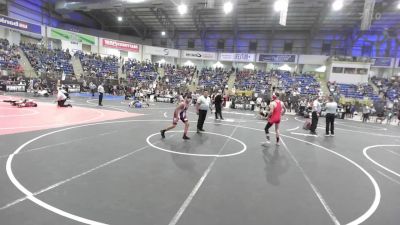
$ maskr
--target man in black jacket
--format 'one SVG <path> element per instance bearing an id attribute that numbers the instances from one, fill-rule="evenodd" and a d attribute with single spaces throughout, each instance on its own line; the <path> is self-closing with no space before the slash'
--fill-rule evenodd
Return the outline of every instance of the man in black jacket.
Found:
<path id="1" fill-rule="evenodd" d="M 215 119 L 218 119 L 218 114 L 220 118 L 222 120 L 223 120 L 222 113 L 222 107 L 223 101 L 222 92 L 223 91 L 219 90 L 217 95 L 216 95 L 214 100 L 215 108 L 216 112 L 215 110 Z"/>

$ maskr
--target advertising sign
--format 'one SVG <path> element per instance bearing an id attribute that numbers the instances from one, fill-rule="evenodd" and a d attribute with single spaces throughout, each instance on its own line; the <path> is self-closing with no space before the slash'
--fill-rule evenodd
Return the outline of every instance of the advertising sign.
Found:
<path id="1" fill-rule="evenodd" d="M 256 55 L 255 54 L 243 53 L 220 53 L 219 56 L 219 60 L 222 61 L 227 61 L 244 62 L 254 62 L 255 60 Z"/>
<path id="2" fill-rule="evenodd" d="M 393 63 L 392 65 L 392 58 L 372 58 L 372 66 L 375 67 L 392 67 Z"/>
<path id="3" fill-rule="evenodd" d="M 3 26 L 14 29 L 30 32 L 38 34 L 41 34 L 41 26 L 39 25 L 29 23 L 21 21 L 16 19 L 12 19 L 12 18 L 6 16 L 0 15 L 0 25 Z"/>
<path id="4" fill-rule="evenodd" d="M 109 48 L 113 48 L 125 51 L 137 52 L 135 53 L 139 52 L 139 46 L 138 44 L 125 42 L 113 40 L 106 39 L 102 39 L 102 45 L 105 47 Z"/>
<path id="5" fill-rule="evenodd" d="M 96 37 L 89 35 L 82 34 L 56 28 L 54 28 L 48 27 L 49 37 L 51 38 L 69 41 L 74 42 L 81 42 L 82 44 L 91 45 L 96 45 Z"/>
<path id="6" fill-rule="evenodd" d="M 179 50 L 175 49 L 164 48 L 158 47 L 148 46 L 144 46 L 144 50 L 143 50 L 145 54 L 156 55 L 161 56 L 165 56 L 178 58 L 179 56 Z"/>
<path id="7" fill-rule="evenodd" d="M 217 60 L 217 53 L 213 52 L 209 52 L 193 51 L 182 51 L 182 58 L 194 59 L 207 60 Z"/>
<path id="8" fill-rule="evenodd" d="M 258 57 L 258 62 L 262 62 L 277 63 L 296 63 L 297 55 L 289 54 L 259 54 Z"/>

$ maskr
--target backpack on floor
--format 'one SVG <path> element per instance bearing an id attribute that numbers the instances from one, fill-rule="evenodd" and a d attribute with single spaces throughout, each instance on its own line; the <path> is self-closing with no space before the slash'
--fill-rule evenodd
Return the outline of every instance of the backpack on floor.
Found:
<path id="1" fill-rule="evenodd" d="M 310 130 L 311 126 L 311 120 L 307 119 L 309 120 L 306 120 L 303 126 L 303 129 L 306 130 Z"/>

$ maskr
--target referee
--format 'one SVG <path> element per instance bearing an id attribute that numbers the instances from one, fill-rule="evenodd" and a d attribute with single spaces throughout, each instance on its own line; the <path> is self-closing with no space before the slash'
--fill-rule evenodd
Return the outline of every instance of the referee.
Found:
<path id="1" fill-rule="evenodd" d="M 211 100 L 209 96 L 208 98 L 208 91 L 204 91 L 202 96 L 201 96 L 197 99 L 196 110 L 199 117 L 198 118 L 197 129 L 197 133 L 200 133 L 200 131 L 205 131 L 203 128 L 204 122 L 206 118 L 207 112 L 207 111 L 210 107 L 211 110 L 211 104 L 210 106 Z"/>
<path id="2" fill-rule="evenodd" d="M 102 103 L 104 93 L 104 89 L 103 84 L 102 82 L 98 87 L 99 97 L 99 106 L 103 106 Z"/>

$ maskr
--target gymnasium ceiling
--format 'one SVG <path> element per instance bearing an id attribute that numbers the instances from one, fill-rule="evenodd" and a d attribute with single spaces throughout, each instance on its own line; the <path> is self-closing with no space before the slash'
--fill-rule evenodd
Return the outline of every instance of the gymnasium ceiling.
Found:
<path id="1" fill-rule="evenodd" d="M 177 8 L 181 0 L 83 0 L 65 0 L 56 2 L 55 9 L 60 14 L 73 11 L 81 13 L 95 20 L 100 29 L 123 33 L 132 33 L 142 37 L 149 37 L 165 30 L 168 34 L 184 31 L 194 31 L 200 34 L 211 31 L 246 32 L 268 32 L 274 30 L 301 31 L 314 33 L 325 30 L 342 32 L 343 31 L 360 30 L 361 19 L 365 0 L 344 0 L 344 7 L 339 11 L 332 11 L 333 0 L 289 0 L 287 23 L 286 27 L 279 25 L 279 13 L 275 12 L 273 7 L 275 0 L 232 0 L 234 11 L 227 15 L 223 11 L 224 0 L 182 0 L 188 6 L 188 12 L 184 15 L 179 14 Z M 399 0 L 376 0 L 371 31 L 388 31 L 397 33 L 400 28 L 400 11 L 397 7 Z M 118 16 L 122 17 L 124 21 L 117 21 Z"/>

